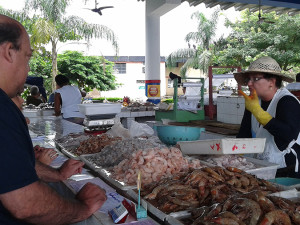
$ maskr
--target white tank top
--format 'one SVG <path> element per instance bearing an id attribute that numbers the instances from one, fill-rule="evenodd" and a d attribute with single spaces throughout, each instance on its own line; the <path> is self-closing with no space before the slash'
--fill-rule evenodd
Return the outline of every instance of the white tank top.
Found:
<path id="1" fill-rule="evenodd" d="M 62 105 L 61 112 L 63 114 L 63 118 L 67 118 L 76 117 L 84 118 L 84 115 L 79 112 L 79 108 L 78 104 L 81 104 L 82 95 L 81 95 L 80 91 L 77 86 L 66 85 L 61 88 L 60 88 L 55 91 L 56 93 L 60 93 L 62 101 Z"/>

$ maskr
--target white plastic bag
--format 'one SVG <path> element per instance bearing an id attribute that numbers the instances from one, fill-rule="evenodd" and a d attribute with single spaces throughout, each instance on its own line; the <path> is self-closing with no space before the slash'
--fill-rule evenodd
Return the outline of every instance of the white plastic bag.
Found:
<path id="1" fill-rule="evenodd" d="M 113 137 L 121 137 L 123 139 L 128 139 L 130 138 L 130 134 L 128 129 L 124 128 L 124 127 L 121 123 L 120 121 L 116 122 L 115 123 L 112 127 L 110 127 L 112 128 L 105 133 Z"/>
<path id="2" fill-rule="evenodd" d="M 149 126 L 148 125 L 143 123 L 139 123 L 133 120 L 130 125 L 129 132 L 131 137 L 146 136 L 152 136 L 154 134 L 154 130 Z"/>

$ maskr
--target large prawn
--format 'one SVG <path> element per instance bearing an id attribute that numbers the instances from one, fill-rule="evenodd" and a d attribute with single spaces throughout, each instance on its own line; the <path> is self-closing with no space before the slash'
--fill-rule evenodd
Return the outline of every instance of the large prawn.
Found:
<path id="1" fill-rule="evenodd" d="M 275 223 L 283 225 L 290 225 L 292 224 L 290 218 L 288 214 L 281 210 L 274 210 L 272 211 L 267 213 L 264 217 L 260 224 L 261 225 L 271 225 Z"/>
<path id="2" fill-rule="evenodd" d="M 232 210 L 233 212 L 237 211 L 237 212 L 241 211 L 238 209 L 240 208 L 244 209 L 242 213 L 244 216 L 244 214 L 247 215 L 247 218 L 250 214 L 250 220 L 248 224 L 251 225 L 256 225 L 262 213 L 262 211 L 258 203 L 250 199 L 244 198 L 237 198 L 236 204 L 233 208 Z M 245 218 L 241 220 L 248 219 L 246 218 Z M 246 210 L 246 214 L 244 213 Z"/>

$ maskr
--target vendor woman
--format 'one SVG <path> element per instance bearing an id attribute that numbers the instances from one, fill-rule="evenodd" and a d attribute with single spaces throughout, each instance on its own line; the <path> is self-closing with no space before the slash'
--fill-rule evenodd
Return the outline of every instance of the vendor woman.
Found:
<path id="1" fill-rule="evenodd" d="M 281 69 L 278 63 L 270 57 L 261 57 L 250 64 L 249 69 L 246 71 L 234 74 L 236 80 L 240 85 L 244 86 L 248 85 L 250 92 L 249 96 L 240 90 L 245 99 L 245 110 L 240 129 L 237 138 L 266 138 L 265 148 L 263 153 L 257 155 L 257 159 L 265 160 L 279 165 L 277 172 L 276 177 L 295 177 L 300 178 L 300 169 L 299 165 L 300 149 L 300 103 L 298 99 L 285 88 L 282 85 L 282 81 L 291 82 L 294 80 L 290 77 L 281 73 Z"/>

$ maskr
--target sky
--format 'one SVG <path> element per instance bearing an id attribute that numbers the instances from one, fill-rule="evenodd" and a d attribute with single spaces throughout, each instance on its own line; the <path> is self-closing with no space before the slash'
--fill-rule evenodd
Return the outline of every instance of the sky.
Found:
<path id="1" fill-rule="evenodd" d="M 120 47 L 119 56 L 145 56 L 145 2 L 134 0 L 98 0 L 98 7 L 103 6 L 113 6 L 115 7 L 102 10 L 103 16 L 89 10 L 95 7 L 95 0 L 87 0 L 86 5 L 84 0 L 74 0 L 71 6 L 67 7 L 67 15 L 74 15 L 83 18 L 86 22 L 104 25 L 112 29 L 118 38 Z M 191 19 L 192 13 L 199 11 L 204 13 L 208 19 L 216 8 L 206 8 L 204 4 L 199 4 L 197 7 L 191 6 L 186 2 L 184 3 L 162 16 L 160 19 L 161 56 L 167 56 L 174 51 L 181 48 L 186 48 L 187 44 L 184 40 L 186 34 L 192 31 L 196 31 L 196 20 Z M 110 43 L 104 40 L 93 40 L 87 45 L 85 41 L 81 41 L 80 44 L 58 43 L 58 53 L 61 53 L 65 50 L 76 50 L 81 51 L 88 55 L 101 55 L 105 56 L 114 55 L 114 51 Z M 234 10 L 234 8 L 222 11 L 222 17 L 220 15 L 217 32 L 217 38 L 224 34 L 225 38 L 231 31 L 224 26 L 225 16 L 230 20 L 234 21 L 239 17 L 240 13 Z M 20 10 L 24 5 L 25 0 L 0 0 L 0 6 L 6 9 Z"/>

